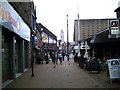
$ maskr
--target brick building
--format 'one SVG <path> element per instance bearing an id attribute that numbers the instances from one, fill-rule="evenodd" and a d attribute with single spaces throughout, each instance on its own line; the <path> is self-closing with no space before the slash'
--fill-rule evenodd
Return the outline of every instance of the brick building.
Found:
<path id="1" fill-rule="evenodd" d="M 109 24 L 109 20 L 108 22 L 109 19 L 80 19 L 80 26 L 79 24 L 80 28 L 80 40 L 84 40 L 89 37 L 96 34 L 101 31 L 107 28 Z M 74 41 L 77 41 L 78 39 L 78 20 L 75 20 L 74 23 Z"/>

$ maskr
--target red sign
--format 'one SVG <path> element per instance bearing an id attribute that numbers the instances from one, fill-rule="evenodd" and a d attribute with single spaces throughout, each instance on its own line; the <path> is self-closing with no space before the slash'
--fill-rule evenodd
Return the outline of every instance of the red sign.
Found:
<path id="1" fill-rule="evenodd" d="M 43 44 L 42 40 L 38 40 L 38 46 L 44 45 Z"/>

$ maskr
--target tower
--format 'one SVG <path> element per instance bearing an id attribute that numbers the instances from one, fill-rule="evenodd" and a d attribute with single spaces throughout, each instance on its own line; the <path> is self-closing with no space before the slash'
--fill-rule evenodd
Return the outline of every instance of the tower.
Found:
<path id="1" fill-rule="evenodd" d="M 64 34 L 63 30 L 61 30 L 60 35 L 60 39 L 63 44 L 64 41 Z"/>

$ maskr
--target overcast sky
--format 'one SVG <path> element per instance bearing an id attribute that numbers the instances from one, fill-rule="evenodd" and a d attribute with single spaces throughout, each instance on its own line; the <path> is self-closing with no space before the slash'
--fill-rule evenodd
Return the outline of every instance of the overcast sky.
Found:
<path id="1" fill-rule="evenodd" d="M 37 17 L 37 21 L 38 23 L 42 23 L 45 27 L 56 35 L 58 40 L 60 39 L 60 31 L 63 30 L 64 32 L 64 40 L 67 41 L 67 19 L 66 17 L 68 13 L 68 21 L 69 29 L 68 27 L 69 33 L 69 42 L 72 42 L 73 40 L 74 21 L 76 18 L 77 20 L 77 14 L 79 11 L 79 15 L 80 19 L 95 19 L 112 18 L 116 18 L 116 13 L 113 11 L 118 7 L 118 3 L 120 0 L 33 0 L 35 5 L 36 5 Z"/>

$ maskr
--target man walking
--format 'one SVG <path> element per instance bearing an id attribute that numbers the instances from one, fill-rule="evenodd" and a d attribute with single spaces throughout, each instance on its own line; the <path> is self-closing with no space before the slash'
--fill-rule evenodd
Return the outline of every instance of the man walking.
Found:
<path id="1" fill-rule="evenodd" d="M 61 64 L 62 66 L 62 55 L 60 51 L 59 50 L 58 57 Z"/>

